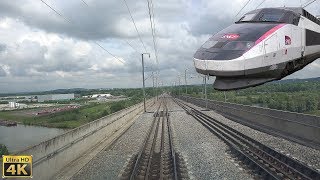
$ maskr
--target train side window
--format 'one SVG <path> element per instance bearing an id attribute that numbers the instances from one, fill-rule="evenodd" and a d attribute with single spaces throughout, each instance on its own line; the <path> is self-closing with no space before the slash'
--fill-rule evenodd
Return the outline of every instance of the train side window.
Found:
<path id="1" fill-rule="evenodd" d="M 253 20 L 254 16 L 255 18 L 256 13 L 252 13 L 250 14 L 246 14 L 242 17 L 240 18 L 239 22 L 244 21 L 249 21 Z"/>
<path id="2" fill-rule="evenodd" d="M 299 16 L 295 15 L 293 15 L 293 19 L 292 22 L 294 25 L 298 25 L 300 18 Z"/>

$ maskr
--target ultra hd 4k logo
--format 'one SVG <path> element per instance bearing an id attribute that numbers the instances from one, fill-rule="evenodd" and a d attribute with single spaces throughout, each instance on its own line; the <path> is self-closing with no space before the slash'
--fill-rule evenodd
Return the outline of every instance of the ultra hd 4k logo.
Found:
<path id="1" fill-rule="evenodd" d="M 32 156 L 21 156 L 7 155 L 3 155 L 2 158 L 3 158 L 3 162 L 2 166 L 3 168 L 3 172 L 2 176 L 3 178 L 14 177 L 32 177 Z"/>

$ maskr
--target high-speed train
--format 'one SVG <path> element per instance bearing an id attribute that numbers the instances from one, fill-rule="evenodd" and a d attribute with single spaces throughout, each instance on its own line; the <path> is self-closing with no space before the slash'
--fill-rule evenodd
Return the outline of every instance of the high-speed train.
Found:
<path id="1" fill-rule="evenodd" d="M 254 10 L 247 13 L 238 21 L 214 35 L 201 46 L 194 55 L 194 64 L 197 72 L 205 75 L 216 76 L 214 84 L 214 88 L 218 90 L 226 90 L 239 89 L 259 85 L 271 81 L 280 79 L 301 69 L 318 58 L 320 58 L 320 20 L 302 8 L 292 8 L 285 7 L 281 8 L 266 8 Z"/>

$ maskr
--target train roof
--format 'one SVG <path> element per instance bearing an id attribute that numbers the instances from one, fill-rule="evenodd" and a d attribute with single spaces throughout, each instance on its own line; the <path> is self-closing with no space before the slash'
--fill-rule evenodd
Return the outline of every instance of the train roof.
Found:
<path id="1" fill-rule="evenodd" d="M 255 14 L 257 15 L 255 19 L 251 19 L 253 20 L 257 20 L 258 16 L 259 13 L 260 15 L 260 16 L 264 14 L 272 14 L 276 15 L 278 13 L 285 14 L 281 19 L 281 21 L 279 18 L 279 23 L 280 21 L 284 22 L 297 25 L 298 20 L 297 22 L 296 20 L 295 22 L 294 17 L 298 17 L 303 16 L 317 24 L 320 25 L 320 19 L 314 16 L 310 13 L 301 7 L 273 7 L 271 8 L 263 8 L 250 11 L 245 14 L 246 15 L 251 14 Z M 291 15 L 293 18 L 290 18 Z M 241 20 L 240 18 L 239 23 Z"/>
<path id="2" fill-rule="evenodd" d="M 268 11 L 276 10 L 279 11 L 277 10 L 290 11 L 296 13 L 294 14 L 298 14 L 302 15 L 303 13 L 303 11 L 304 9 L 300 7 L 272 7 L 268 8 L 262 8 L 250 11 L 245 14 L 250 13 L 256 13 L 258 12 L 267 10 Z"/>

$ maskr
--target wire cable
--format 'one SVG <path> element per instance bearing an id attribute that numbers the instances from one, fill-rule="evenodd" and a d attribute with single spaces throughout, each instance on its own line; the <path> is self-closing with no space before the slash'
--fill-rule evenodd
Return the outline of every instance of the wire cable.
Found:
<path id="1" fill-rule="evenodd" d="M 70 20 L 68 19 L 52 7 L 43 0 L 39 0 L 52 10 L 58 15 L 64 19 L 71 24 L 75 24 Z M 99 47 L 105 51 L 110 55 L 112 56 L 119 61 L 124 64 L 125 64 L 125 61 L 124 61 L 120 59 L 110 52 L 97 42 L 95 40 L 94 42 L 95 44 L 99 46 Z"/>
<path id="2" fill-rule="evenodd" d="M 85 5 L 89 7 L 89 5 L 84 1 L 86 0 L 81 0 Z"/>
<path id="3" fill-rule="evenodd" d="M 126 41 L 127 44 L 135 51 L 140 54 L 142 54 L 138 51 L 137 50 L 137 49 L 132 46 L 127 40 L 123 40 Z M 82 0 L 84 4 L 86 4 L 88 8 L 89 8 L 88 4 L 83 0 Z M 143 45 L 144 45 L 144 44 L 143 43 Z"/>
<path id="4" fill-rule="evenodd" d="M 130 44 L 128 40 L 124 40 L 131 48 L 139 54 L 141 54 L 141 52 L 140 52 L 135 48 L 131 45 L 131 42 Z"/>
<path id="5" fill-rule="evenodd" d="M 255 10 L 261 6 L 266 0 L 263 0 L 255 9 Z"/>
<path id="6" fill-rule="evenodd" d="M 157 51 L 157 48 L 155 40 L 155 36 L 154 31 L 155 33 L 154 26 L 152 18 L 152 14 L 151 5 L 149 1 L 150 0 L 147 0 L 148 5 L 149 15 L 151 30 L 153 39 L 154 49 L 156 60 L 157 66 L 159 66 Z M 158 69 L 159 71 L 159 67 L 157 67 Z"/>
<path id="7" fill-rule="evenodd" d="M 317 0 L 312 0 L 308 2 L 302 7 L 304 8 L 310 5 L 316 1 Z"/>
<path id="8" fill-rule="evenodd" d="M 235 16 L 234 18 L 236 18 L 240 13 L 248 4 L 251 0 L 248 0 L 245 4 L 238 12 Z"/>
<path id="9" fill-rule="evenodd" d="M 106 49 L 97 42 L 95 40 L 94 43 L 100 47 L 102 49 L 112 56 L 116 59 L 123 63 L 125 63 L 125 62 L 117 57 Z"/>
<path id="10" fill-rule="evenodd" d="M 157 68 L 156 75 L 156 89 L 158 88 L 159 72 L 159 68 L 158 53 L 156 44 L 155 35 L 155 29 L 154 24 L 152 18 L 153 17 L 154 17 L 153 11 L 152 8 L 153 10 L 153 5 L 151 6 L 152 1 L 152 0 L 149 1 L 151 1 L 150 3 L 148 0 L 147 0 L 149 16 L 150 21 L 151 31 L 153 39 L 154 49 L 156 61 Z"/>
<path id="11" fill-rule="evenodd" d="M 43 3 L 53 11 L 59 16 L 61 17 L 66 21 L 70 23 L 72 22 L 64 16 L 52 7 L 44 1 L 43 0 L 39 0 Z"/>
<path id="12" fill-rule="evenodd" d="M 154 37 L 157 37 L 156 36 L 156 27 L 154 15 L 154 9 L 153 2 L 154 1 L 150 0 L 151 8 L 152 12 L 151 10 L 152 15 L 153 31 Z M 154 39 L 154 43 L 156 47 L 156 60 L 158 64 L 158 53 L 157 42 L 156 38 L 155 38 Z"/>
<path id="13" fill-rule="evenodd" d="M 145 51 L 146 53 L 147 51 L 145 45 L 143 42 L 140 34 L 137 27 L 133 17 L 129 7 L 126 1 L 127 0 L 124 0 L 124 2 L 130 15 L 130 16 L 135 28 L 140 40 L 140 41 L 142 44 Z"/>

